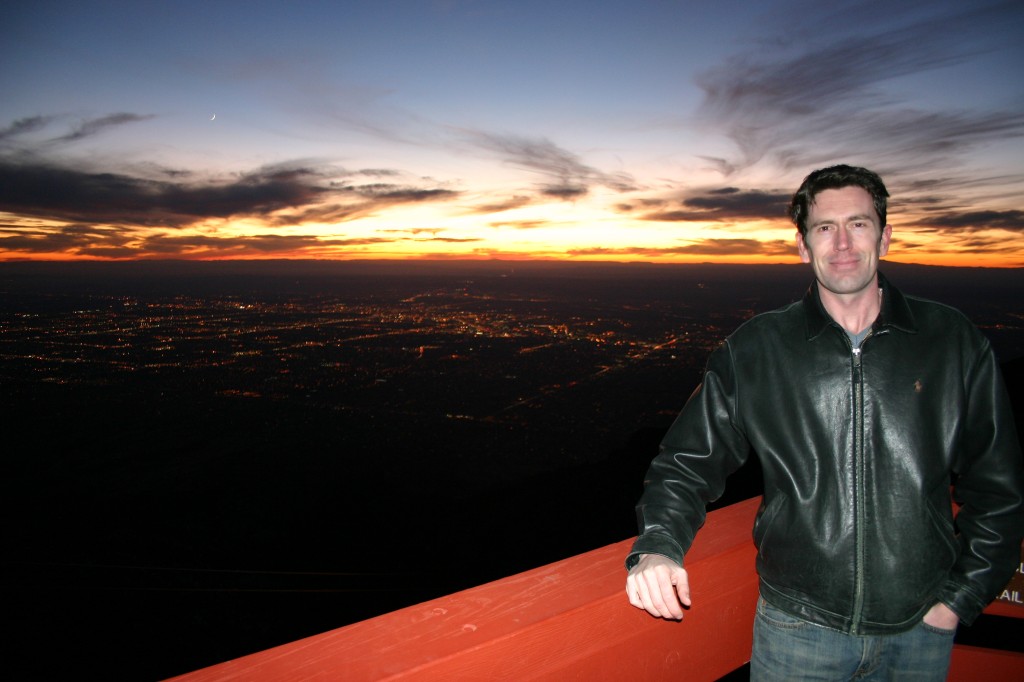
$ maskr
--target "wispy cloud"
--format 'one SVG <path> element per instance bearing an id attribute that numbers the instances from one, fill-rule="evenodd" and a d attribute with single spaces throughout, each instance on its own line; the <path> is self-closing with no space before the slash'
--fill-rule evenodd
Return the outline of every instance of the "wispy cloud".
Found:
<path id="1" fill-rule="evenodd" d="M 37 253 L 58 253 L 62 252 L 75 253 L 98 246 L 109 249 L 124 249 L 133 239 L 132 234 L 117 228 L 97 228 L 86 225 L 66 225 L 55 229 L 35 229 L 16 226 L 5 226 L 0 229 L 0 248 L 11 251 L 30 254 Z"/>
<path id="2" fill-rule="evenodd" d="M 420 238 L 413 240 L 420 242 L 432 242 L 454 244 L 471 243 L 483 241 L 481 238 L 473 237 L 444 237 L 434 236 L 436 237 L 424 238 Z"/>
<path id="3" fill-rule="evenodd" d="M 57 229 L 35 230 L 0 228 L 0 249 L 27 254 L 72 253 L 80 256 L 99 258 L 155 258 L 178 257 L 204 258 L 219 257 L 261 257 L 275 254 L 292 255 L 304 252 L 316 254 L 333 249 L 347 249 L 393 243 L 408 239 L 396 237 L 324 238 L 314 235 L 279 235 L 221 236 L 201 234 L 168 234 L 114 227 L 98 227 L 87 225 L 69 225 Z"/>
<path id="4" fill-rule="evenodd" d="M 141 247 L 144 252 L 158 254 L 172 254 L 201 249 L 208 252 L 227 253 L 247 253 L 251 252 L 272 253 L 297 252 L 314 247 L 320 249 L 325 247 L 340 246 L 350 247 L 395 242 L 392 238 L 321 239 L 311 235 L 263 235 L 244 237 L 182 236 L 168 236 L 160 235 L 145 239 Z"/>
<path id="5" fill-rule="evenodd" d="M 497 221 L 487 224 L 491 227 L 500 228 L 506 227 L 521 230 L 529 230 L 547 226 L 551 224 L 548 220 L 516 220 L 514 221 Z"/>
<path id="6" fill-rule="evenodd" d="M 601 185 L 623 193 L 636 189 L 636 183 L 630 175 L 623 173 L 607 173 L 584 163 L 578 155 L 560 147 L 549 140 L 518 135 L 500 134 L 477 131 L 462 131 L 463 140 L 481 149 L 495 153 L 507 164 L 538 173 L 544 178 L 538 184 L 539 191 L 546 196 L 570 200 L 585 196 L 593 185 Z"/>
<path id="7" fill-rule="evenodd" d="M 97 118 L 84 121 L 75 126 L 71 132 L 55 139 L 56 142 L 71 142 L 95 135 L 109 128 L 140 122 L 152 119 L 155 115 L 142 115 L 130 113 L 116 113 Z"/>
<path id="8" fill-rule="evenodd" d="M 0 143 L 30 133 L 44 129 L 53 119 L 53 117 L 45 116 L 33 116 L 16 120 L 8 126 L 0 130 Z"/>
<path id="9" fill-rule="evenodd" d="M 827 5 L 800 5 L 781 35 L 771 37 L 751 51 L 735 55 L 697 77 L 706 96 L 700 114 L 706 125 L 722 130 L 737 145 L 737 157 L 708 159 L 726 176 L 766 159 L 783 170 L 807 169 L 829 159 L 849 157 L 873 160 L 873 165 L 906 172 L 908 163 L 917 169 L 934 168 L 935 162 L 992 142 L 1024 134 L 1024 115 L 1019 111 L 973 111 L 966 104 L 959 110 L 926 110 L 908 105 L 889 84 L 901 77 L 958 65 L 988 51 L 987 28 L 1023 14 L 1020 4 L 997 3 L 979 7 L 950 3 L 945 11 L 940 8 L 927 20 L 915 20 L 913 10 L 888 5 L 878 16 L 862 4 L 847 16 Z"/>

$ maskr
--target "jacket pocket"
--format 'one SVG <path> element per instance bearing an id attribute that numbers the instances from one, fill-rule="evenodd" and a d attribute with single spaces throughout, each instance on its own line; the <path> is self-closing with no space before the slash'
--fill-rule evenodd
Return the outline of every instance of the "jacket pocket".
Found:
<path id="1" fill-rule="evenodd" d="M 755 520 L 753 531 L 753 539 L 760 555 L 763 553 L 764 544 L 768 537 L 774 523 L 778 516 L 780 511 L 787 501 L 786 496 L 781 493 L 776 493 L 769 504 L 758 514 Z"/>
<path id="2" fill-rule="evenodd" d="M 954 528 L 950 519 L 936 509 L 934 504 L 929 500 L 925 500 L 928 516 L 931 522 L 933 533 L 938 539 L 944 549 L 948 552 L 951 563 L 955 561 L 959 555 L 959 546 L 956 541 Z"/>

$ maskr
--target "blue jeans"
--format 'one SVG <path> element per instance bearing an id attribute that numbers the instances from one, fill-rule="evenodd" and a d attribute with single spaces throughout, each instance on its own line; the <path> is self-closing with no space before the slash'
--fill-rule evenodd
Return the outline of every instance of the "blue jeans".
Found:
<path id="1" fill-rule="evenodd" d="M 910 631 L 893 635 L 869 636 L 854 636 L 808 623 L 775 608 L 759 598 L 754 626 L 754 640 L 751 664 L 751 680 L 757 682 L 789 682 L 797 680 L 831 682 L 841 680 L 890 680 L 941 681 L 946 679 L 956 630 L 944 630 L 920 623 Z"/>

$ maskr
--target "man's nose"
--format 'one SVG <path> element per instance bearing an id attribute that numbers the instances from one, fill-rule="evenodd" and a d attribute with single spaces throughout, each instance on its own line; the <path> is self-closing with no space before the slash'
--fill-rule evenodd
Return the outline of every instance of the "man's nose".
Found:
<path id="1" fill-rule="evenodd" d="M 846 227 L 840 226 L 836 229 L 835 248 L 838 250 L 847 250 L 849 247 L 849 233 Z"/>

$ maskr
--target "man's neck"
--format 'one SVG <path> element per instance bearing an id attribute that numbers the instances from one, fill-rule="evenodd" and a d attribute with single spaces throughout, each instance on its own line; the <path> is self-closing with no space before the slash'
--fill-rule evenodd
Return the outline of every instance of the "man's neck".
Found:
<path id="1" fill-rule="evenodd" d="M 854 294 L 836 294 L 824 288 L 818 282 L 818 290 L 821 301 L 825 309 L 834 321 L 851 333 L 857 334 L 873 324 L 881 311 L 882 293 L 876 279 L 872 285 Z"/>

